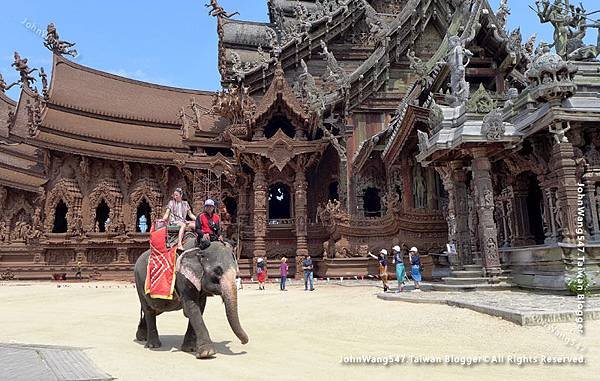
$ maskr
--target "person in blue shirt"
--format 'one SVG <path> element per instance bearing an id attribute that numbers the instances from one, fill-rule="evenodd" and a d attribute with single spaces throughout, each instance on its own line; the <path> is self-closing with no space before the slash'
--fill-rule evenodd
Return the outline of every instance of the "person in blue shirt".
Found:
<path id="1" fill-rule="evenodd" d="M 419 292 L 421 291 L 420 287 L 420 283 L 422 279 L 421 272 L 420 267 L 421 269 L 421 264 L 420 257 L 418 253 L 418 250 L 415 246 L 410 249 L 409 255 L 411 266 L 411 272 L 413 280 L 415 284 L 415 291 Z"/>
<path id="2" fill-rule="evenodd" d="M 403 286 L 405 283 L 406 274 L 405 271 L 405 267 L 403 259 L 403 254 L 400 247 L 397 245 L 392 248 L 394 254 L 393 257 L 393 262 L 396 266 L 396 274 L 398 286 L 397 292 L 403 292 Z"/>
<path id="3" fill-rule="evenodd" d="M 305 289 L 303 290 L 308 291 L 306 290 L 314 291 L 313 282 L 313 263 L 311 258 L 309 254 L 306 254 L 305 258 L 302 263 L 302 268 L 304 272 L 304 277 Z M 310 289 L 308 289 L 308 284 L 310 284 Z"/>

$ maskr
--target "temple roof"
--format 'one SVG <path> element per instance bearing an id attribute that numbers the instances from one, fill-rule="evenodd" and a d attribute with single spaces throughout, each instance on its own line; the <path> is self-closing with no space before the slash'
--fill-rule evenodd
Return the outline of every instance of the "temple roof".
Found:
<path id="1" fill-rule="evenodd" d="M 74 110 L 82 111 L 100 116 L 108 116 L 132 121 L 179 125 L 178 113 L 181 107 L 189 102 L 192 97 L 201 105 L 207 108 L 211 106 L 213 93 L 172 87 L 153 84 L 126 78 L 97 70 L 77 64 L 58 55 L 54 55 L 53 73 L 50 89 L 49 103 Z M 213 117 L 206 115 L 202 123 L 207 129 L 213 126 L 216 122 Z"/>
<path id="2" fill-rule="evenodd" d="M 206 113 L 211 108 L 214 93 L 162 86 L 125 78 L 79 65 L 54 54 L 52 78 L 41 116 L 38 135 L 31 136 L 26 102 L 34 103 L 37 94 L 27 88 L 23 88 L 17 108 L 16 123 L 10 132 L 24 141 L 42 147 L 112 159 L 124 159 L 157 162 L 173 161 L 175 152 L 188 152 L 189 148 L 182 139 L 179 112 L 193 98 L 203 111 L 199 119 L 198 129 L 210 136 L 223 126 L 223 120 Z"/>

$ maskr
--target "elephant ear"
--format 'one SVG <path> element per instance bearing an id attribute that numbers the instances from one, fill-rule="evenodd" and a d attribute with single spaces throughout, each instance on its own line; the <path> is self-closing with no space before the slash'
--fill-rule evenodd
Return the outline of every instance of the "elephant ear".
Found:
<path id="1" fill-rule="evenodd" d="M 189 281 L 193 284 L 195 288 L 199 291 L 201 290 L 201 281 L 204 271 L 202 263 L 201 264 L 202 256 L 201 252 L 198 248 L 195 248 L 184 251 L 177 260 L 176 268 L 176 272 L 182 275 Z"/>

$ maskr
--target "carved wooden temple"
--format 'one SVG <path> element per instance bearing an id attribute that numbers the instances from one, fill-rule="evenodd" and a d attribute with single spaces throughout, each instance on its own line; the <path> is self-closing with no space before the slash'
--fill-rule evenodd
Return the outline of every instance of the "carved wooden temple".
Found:
<path id="1" fill-rule="evenodd" d="M 479 264 L 490 283 L 512 270 L 512 285 L 561 291 L 576 269 L 578 236 L 585 235 L 588 277 L 598 279 L 597 244 L 600 240 L 600 102 L 600 65 L 596 60 L 598 47 L 582 45 L 582 36 L 568 35 L 554 54 L 542 43 L 536 50 L 534 37 L 523 43 L 520 31 L 506 32 L 507 2 L 496 11 L 484 0 L 319 0 L 313 1 L 269 0 L 269 22 L 238 21 L 212 1 L 211 15 L 217 17 L 218 59 L 223 90 L 217 93 L 167 87 L 128 79 L 82 66 L 68 59 L 75 45 L 59 39 L 54 25 L 49 26 L 45 45 L 54 53 L 50 82 L 39 69 L 40 89 L 33 87 L 33 72 L 16 52 L 14 65 L 21 75 L 21 93 L 17 103 L 3 93 L 9 87 L 1 78 L 0 107 L 0 270 L 3 278 L 38 278 L 72 270 L 77 262 L 92 276 L 129 277 L 134 261 L 148 246 L 148 227 L 162 212 L 176 186 L 184 189 L 196 212 L 208 196 L 219 201 L 228 237 L 239 242 L 241 276 L 251 276 L 257 257 L 266 257 L 272 265 L 286 255 L 293 275 L 303 254 L 315 257 L 319 276 L 356 276 L 374 273 L 366 253 L 395 245 L 417 246 L 423 254 L 443 252 L 448 242 L 455 242 L 458 255 L 451 262 L 456 272 Z M 584 233 L 578 232 L 578 210 L 584 205 Z M 570 18 L 572 28 L 586 23 L 582 19 Z M 547 9 L 539 9 L 540 21 L 545 22 Z"/>

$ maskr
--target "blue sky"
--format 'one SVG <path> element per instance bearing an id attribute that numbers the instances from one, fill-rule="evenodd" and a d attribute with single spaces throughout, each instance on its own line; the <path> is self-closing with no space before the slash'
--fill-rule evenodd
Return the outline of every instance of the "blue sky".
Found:
<path id="1" fill-rule="evenodd" d="M 44 67 L 48 72 L 51 64 L 51 53 L 42 46 L 46 26 L 50 21 L 55 23 L 61 38 L 76 43 L 80 54 L 75 61 L 81 64 L 131 78 L 172 86 L 208 90 L 219 89 L 219 76 L 217 68 L 217 40 L 215 19 L 208 16 L 204 5 L 209 0 L 180 0 L 176 2 L 131 0 L 99 0 L 79 1 L 55 0 L 51 1 L 29 0 L 26 7 L 14 0 L 3 4 L 3 18 L 0 29 L 0 71 L 8 83 L 17 79 L 17 73 L 11 66 L 14 50 L 19 51 L 22 57 L 28 58 L 30 67 Z M 529 35 L 538 32 L 538 40 L 552 41 L 552 27 L 548 24 L 540 25 L 536 15 L 528 7 L 534 1 L 508 0 L 513 12 L 509 18 L 509 29 L 520 26 L 525 40 Z M 235 17 L 243 20 L 267 21 L 267 0 L 219 0 L 220 4 L 228 11 L 239 11 L 241 15 Z M 597 0 L 584 0 L 584 4 L 591 11 Z M 18 89 L 14 88 L 8 94 L 15 100 L 18 96 Z M 596 34 L 595 30 L 588 37 L 589 43 L 595 42 Z M 499 0 L 491 0 L 492 7 L 497 8 Z"/>

